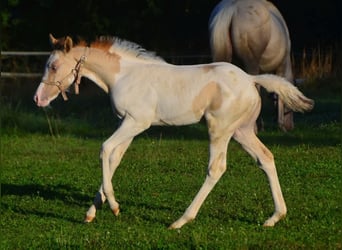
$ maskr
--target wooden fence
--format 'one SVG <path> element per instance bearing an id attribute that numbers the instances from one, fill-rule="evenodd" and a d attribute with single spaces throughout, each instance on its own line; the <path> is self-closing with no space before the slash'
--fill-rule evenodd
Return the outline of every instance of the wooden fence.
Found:
<path id="1" fill-rule="evenodd" d="M 1 60 L 3 56 L 8 57 L 18 57 L 37 56 L 47 56 L 51 53 L 50 52 L 40 51 L 1 51 Z M 34 73 L 14 72 L 1 72 L 1 77 L 10 78 L 33 78 L 40 77 L 42 76 L 42 72 L 40 73 Z"/>

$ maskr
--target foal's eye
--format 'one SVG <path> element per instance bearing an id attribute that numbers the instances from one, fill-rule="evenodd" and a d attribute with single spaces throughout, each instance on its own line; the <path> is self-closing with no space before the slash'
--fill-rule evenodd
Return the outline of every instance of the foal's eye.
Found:
<path id="1" fill-rule="evenodd" d="M 57 66 L 54 64 L 50 65 L 49 68 L 53 71 L 57 71 Z"/>

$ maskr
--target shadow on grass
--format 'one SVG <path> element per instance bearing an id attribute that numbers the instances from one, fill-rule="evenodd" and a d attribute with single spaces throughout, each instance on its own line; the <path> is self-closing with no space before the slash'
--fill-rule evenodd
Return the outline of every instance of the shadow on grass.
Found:
<path id="1" fill-rule="evenodd" d="M 313 147 L 323 147 L 330 146 L 335 147 L 341 143 L 340 137 L 339 139 L 339 134 L 330 134 L 332 133 L 323 129 L 316 129 L 310 128 L 305 132 L 300 132 L 295 131 L 288 133 L 277 132 L 275 133 L 262 133 L 258 136 L 263 143 L 267 146 L 276 145 L 287 147 L 296 146 L 306 144 L 304 145 L 309 145 Z"/>
<path id="2" fill-rule="evenodd" d="M 14 196 L 18 198 L 25 197 L 29 197 L 31 199 L 30 203 L 36 203 L 38 199 L 43 199 L 43 202 L 50 201 L 60 201 L 67 207 L 77 206 L 78 207 L 87 207 L 92 199 L 92 197 L 73 191 L 72 192 L 73 188 L 67 185 L 50 185 L 28 184 L 15 184 L 1 183 L 1 194 L 2 200 L 1 205 L 3 210 L 10 210 L 16 213 L 23 214 L 32 214 L 41 217 L 47 217 L 59 219 L 65 219 L 71 222 L 76 223 L 81 223 L 82 219 L 79 220 L 72 217 L 67 218 L 63 212 L 47 212 L 43 210 L 47 207 L 42 205 L 40 210 L 38 206 L 26 206 L 23 208 L 21 204 L 15 203 L 12 204 L 6 201 L 6 196 Z"/>
<path id="3" fill-rule="evenodd" d="M 29 184 L 25 184 L 21 185 L 17 184 L 11 184 L 1 183 L 1 195 L 4 196 L 10 195 L 23 196 L 40 197 L 46 200 L 59 200 L 66 204 L 82 206 L 85 202 L 89 202 L 90 196 L 84 195 L 80 193 L 72 192 L 73 188 L 67 185 L 61 185 L 63 184 L 55 185 L 49 185 Z"/>
<path id="4" fill-rule="evenodd" d="M 258 137 L 266 146 L 279 145 L 289 147 L 302 144 L 309 145 L 316 147 L 332 146 L 336 146 L 341 143 L 341 139 L 340 135 L 341 131 L 341 124 L 336 122 L 324 127 L 319 125 L 315 126 L 305 127 L 300 124 L 292 131 L 286 133 L 281 131 L 276 127 L 272 125 L 266 128 L 264 132 L 258 133 Z M 187 126 L 175 127 L 152 127 L 137 137 L 145 137 L 152 138 L 156 140 L 167 139 L 201 140 L 205 140 L 209 142 L 209 138 L 205 122 L 201 122 L 200 124 Z"/>

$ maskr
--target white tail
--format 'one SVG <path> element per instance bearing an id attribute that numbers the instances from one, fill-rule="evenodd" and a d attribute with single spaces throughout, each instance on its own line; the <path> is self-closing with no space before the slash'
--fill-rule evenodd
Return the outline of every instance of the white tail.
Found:
<path id="1" fill-rule="evenodd" d="M 294 111 L 300 112 L 309 111 L 314 107 L 314 101 L 304 96 L 304 94 L 298 90 L 295 86 L 285 79 L 281 77 L 274 75 L 266 74 L 261 75 L 251 76 L 254 82 L 260 85 L 265 88 L 269 92 L 275 92 L 279 97 L 286 105 L 290 109 Z"/>
<path id="2" fill-rule="evenodd" d="M 230 33 L 229 35 L 231 22 L 235 9 L 234 2 L 230 2 L 230 1 L 223 1 L 218 4 L 213 11 L 210 17 L 209 22 L 210 42 L 211 44 L 213 60 L 216 61 L 224 61 L 231 62 L 232 58 L 232 52 L 233 50 L 231 42 Z M 227 7 L 221 7 L 226 6 Z"/>

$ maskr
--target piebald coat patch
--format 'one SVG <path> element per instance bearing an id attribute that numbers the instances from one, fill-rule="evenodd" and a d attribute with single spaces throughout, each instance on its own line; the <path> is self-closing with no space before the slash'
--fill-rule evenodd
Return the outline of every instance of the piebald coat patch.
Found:
<path id="1" fill-rule="evenodd" d="M 192 105 L 192 109 L 196 117 L 199 119 L 202 117 L 205 112 L 206 108 L 207 109 L 214 111 L 218 109 L 219 109 L 222 104 L 222 97 L 221 88 L 217 83 L 213 81 L 214 82 L 210 82 L 202 88 L 200 92 L 194 99 Z"/>

